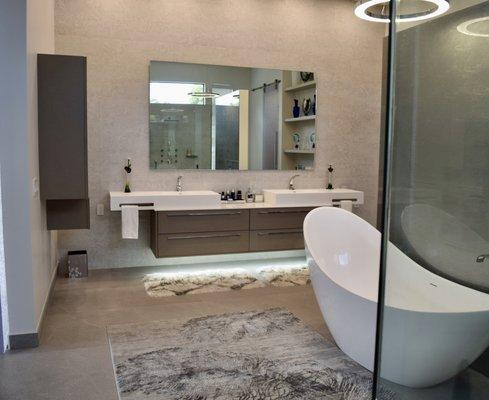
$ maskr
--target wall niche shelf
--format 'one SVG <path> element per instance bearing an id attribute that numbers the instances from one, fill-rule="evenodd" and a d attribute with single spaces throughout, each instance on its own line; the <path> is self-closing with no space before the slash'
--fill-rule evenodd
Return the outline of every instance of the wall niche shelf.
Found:
<path id="1" fill-rule="evenodd" d="M 291 86 L 290 86 L 284 89 L 285 92 L 292 92 L 301 90 L 315 87 L 316 86 L 316 82 L 314 81 L 311 81 L 300 84 Z"/>
<path id="2" fill-rule="evenodd" d="M 310 121 L 314 120 L 316 119 L 316 115 L 312 115 L 308 116 L 304 116 L 295 118 L 287 118 L 286 117 L 285 122 L 289 123 L 293 122 Z"/>
<path id="3" fill-rule="evenodd" d="M 300 154 L 309 155 L 313 155 L 315 154 L 315 150 L 309 150 L 291 149 L 284 149 L 284 153 L 289 154 Z"/>

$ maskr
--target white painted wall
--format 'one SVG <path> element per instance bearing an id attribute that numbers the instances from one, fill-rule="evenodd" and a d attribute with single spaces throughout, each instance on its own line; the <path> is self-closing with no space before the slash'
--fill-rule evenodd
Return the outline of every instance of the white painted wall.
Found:
<path id="1" fill-rule="evenodd" d="M 3 0 L 0 16 L 0 41 L 3 54 L 9 55 L 0 57 L 0 77 L 1 81 L 0 102 L 1 123 L 0 150 L 1 174 L 5 262 L 5 277 L 9 309 L 9 333 L 31 333 L 35 327 L 33 278 L 32 273 L 32 258 L 30 210 L 30 192 L 29 188 L 30 170 L 27 130 L 27 93 L 26 12 L 27 2 L 16 0 Z"/>
<path id="2" fill-rule="evenodd" d="M 54 54 L 54 0 L 27 0 L 27 77 L 28 81 L 27 90 L 28 111 L 27 115 L 28 121 L 29 163 L 29 173 L 31 181 L 39 178 L 38 135 L 37 92 L 37 53 Z M 34 287 L 34 297 L 35 315 L 38 329 L 43 310 L 56 269 L 57 258 L 56 249 L 57 233 L 47 231 L 46 222 L 45 202 L 41 202 L 38 194 L 30 197 L 31 221 L 32 263 L 32 268 Z"/>
<path id="3" fill-rule="evenodd" d="M 1 346 L 0 349 L 1 354 L 5 350 L 8 343 L 8 334 L 9 330 L 8 315 L 8 302 L 6 292 L 5 260 L 4 254 L 3 233 L 2 199 L 1 188 L 1 173 L 0 176 L 0 308 L 0 313 L 1 317 L 0 326 L 0 333 L 2 336 L 0 339 Z M 0 169 L 1 171 L 1 164 Z"/>
<path id="4" fill-rule="evenodd" d="M 6 293 L 8 301 L 8 322 L 10 335 L 32 333 L 37 331 L 43 308 L 46 302 L 53 272 L 53 240 L 45 228 L 45 213 L 38 196 L 34 198 L 31 190 L 32 180 L 39 176 L 37 134 L 37 112 L 36 53 L 41 52 L 53 52 L 54 47 L 53 18 L 53 0 L 3 0 L 0 16 L 0 47 L 4 56 L 0 57 L 0 130 L 0 150 L 3 228 L 4 240 Z"/>

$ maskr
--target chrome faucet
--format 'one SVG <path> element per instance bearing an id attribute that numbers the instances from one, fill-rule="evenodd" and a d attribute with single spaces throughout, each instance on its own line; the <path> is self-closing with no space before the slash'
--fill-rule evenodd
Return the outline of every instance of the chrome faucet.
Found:
<path id="1" fill-rule="evenodd" d="M 481 263 L 485 261 L 487 259 L 489 259 L 489 254 L 483 254 L 478 256 L 477 255 L 476 261 L 477 263 Z"/>
<path id="2" fill-rule="evenodd" d="M 294 175 L 290 178 L 289 185 L 289 190 L 295 190 L 294 180 L 295 178 L 301 176 L 299 175 Z"/>
<path id="3" fill-rule="evenodd" d="M 177 180 L 176 189 L 177 192 L 182 192 L 183 188 L 182 187 L 182 176 L 178 176 Z"/>

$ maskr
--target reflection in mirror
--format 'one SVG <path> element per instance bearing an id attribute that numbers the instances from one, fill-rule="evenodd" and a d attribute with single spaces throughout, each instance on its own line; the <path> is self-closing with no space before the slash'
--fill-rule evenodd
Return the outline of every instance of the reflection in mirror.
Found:
<path id="1" fill-rule="evenodd" d="M 150 150 L 150 167 L 154 169 L 266 170 L 313 169 L 315 149 L 316 85 L 313 73 L 305 71 L 294 71 L 152 61 L 150 65 L 149 100 Z"/>

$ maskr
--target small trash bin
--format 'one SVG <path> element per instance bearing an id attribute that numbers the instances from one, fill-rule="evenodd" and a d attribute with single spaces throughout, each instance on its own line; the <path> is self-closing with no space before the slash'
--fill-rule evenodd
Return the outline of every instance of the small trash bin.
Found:
<path id="1" fill-rule="evenodd" d="M 68 251 L 68 278 L 80 278 L 88 276 L 88 269 L 87 250 L 78 250 L 76 251 Z"/>

